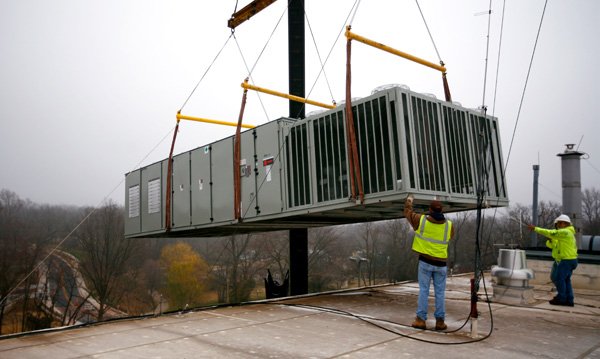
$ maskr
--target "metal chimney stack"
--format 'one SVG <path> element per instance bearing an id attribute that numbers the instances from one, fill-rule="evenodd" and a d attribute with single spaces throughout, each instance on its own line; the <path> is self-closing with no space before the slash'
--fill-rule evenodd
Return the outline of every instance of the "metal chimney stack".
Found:
<path id="1" fill-rule="evenodd" d="M 562 181 L 562 212 L 569 216 L 576 230 L 577 243 L 579 247 L 581 240 L 581 213 L 582 203 L 581 180 L 580 157 L 585 154 L 573 149 L 575 144 L 567 144 L 564 152 L 556 155 L 561 157 Z"/>
<path id="2" fill-rule="evenodd" d="M 538 189 L 539 169 L 539 165 L 533 165 L 534 178 L 533 183 L 533 192 L 532 215 L 532 223 L 534 226 L 538 226 Z M 536 248 L 538 244 L 537 243 L 537 234 L 535 231 L 531 231 L 530 237 L 531 241 L 530 246 L 532 248 Z"/>

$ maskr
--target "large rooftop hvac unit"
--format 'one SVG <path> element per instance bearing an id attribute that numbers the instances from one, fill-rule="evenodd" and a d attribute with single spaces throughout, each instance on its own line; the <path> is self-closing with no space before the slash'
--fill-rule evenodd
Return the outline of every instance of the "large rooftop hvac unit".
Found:
<path id="1" fill-rule="evenodd" d="M 497 119 L 430 96 L 416 93 L 398 85 L 376 92 L 352 103 L 360 170 L 364 193 L 364 204 L 351 198 L 345 113 L 344 105 L 300 120 L 282 118 L 241 133 L 241 221 L 236 220 L 234 215 L 233 136 L 180 154 L 173 157 L 171 216 L 172 223 L 168 231 L 165 225 L 165 194 L 168 159 L 136 170 L 126 174 L 125 237 L 194 236 L 215 236 L 256 231 L 267 231 L 383 220 L 403 217 L 403 203 L 408 194 L 413 194 L 416 206 L 426 206 L 430 200 L 437 199 L 443 202 L 447 213 L 477 208 L 477 188 L 483 188 L 487 206 L 495 207 L 508 205 Z"/>

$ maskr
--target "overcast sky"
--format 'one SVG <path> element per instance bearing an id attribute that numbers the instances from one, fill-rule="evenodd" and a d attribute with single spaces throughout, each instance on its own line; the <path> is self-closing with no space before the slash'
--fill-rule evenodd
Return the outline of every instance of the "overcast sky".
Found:
<path id="1" fill-rule="evenodd" d="M 176 115 L 221 48 L 222 52 L 181 112 L 188 115 L 236 122 L 242 93 L 240 85 L 252 67 L 252 80 L 259 86 L 287 92 L 287 1 L 279 0 L 236 30 L 234 39 L 226 25 L 237 1 L 172 0 L 168 1 L 130 0 L 0 0 L 0 186 L 38 203 L 77 205 L 98 205 L 106 196 L 122 204 L 124 200 L 124 176 L 128 171 L 167 158 Z M 531 204 L 533 164 L 540 163 L 540 200 L 561 202 L 560 160 L 556 155 L 564 150 L 564 144 L 573 143 L 589 155 L 581 163 L 582 187 L 600 189 L 600 129 L 599 112 L 600 78 L 597 62 L 600 57 L 600 0 L 549 0 L 518 123 L 514 130 L 533 48 L 544 5 L 542 0 L 506 1 L 503 37 L 499 52 L 499 40 L 503 1 L 493 1 L 491 20 L 487 80 L 485 74 L 489 1 L 466 1 L 419 0 L 420 5 L 442 60 L 446 63 L 452 99 L 471 109 L 484 103 L 499 120 L 505 162 L 514 136 L 506 174 L 511 203 Z M 338 36 L 354 1 L 326 1 L 306 0 L 307 26 L 307 90 L 310 98 L 322 102 L 344 100 L 345 38 Z M 383 0 L 363 0 L 352 20 L 353 32 L 433 62 L 439 61 L 415 1 Z M 367 96 L 377 85 L 405 84 L 415 91 L 443 97 L 440 73 L 355 42 L 353 46 L 353 97 Z M 180 153 L 234 134 L 234 127 L 182 121 L 174 153 Z M 256 125 L 289 114 L 286 100 L 263 95 L 250 92 L 244 121 Z M 315 80 L 321 67 L 315 45 L 323 61 L 331 51 L 323 76 Z M 238 9 L 250 2 L 241 0 Z M 496 71 L 500 52 L 498 79 Z M 484 78 L 487 84 L 484 100 Z"/>

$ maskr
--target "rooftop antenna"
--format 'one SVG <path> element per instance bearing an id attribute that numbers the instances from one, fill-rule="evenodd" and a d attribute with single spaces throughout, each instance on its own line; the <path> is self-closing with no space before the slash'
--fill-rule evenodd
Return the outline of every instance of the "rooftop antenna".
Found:
<path id="1" fill-rule="evenodd" d="M 578 150 L 583 139 L 584 135 L 582 135 L 578 144 L 577 147 L 576 151 L 578 151 Z"/>

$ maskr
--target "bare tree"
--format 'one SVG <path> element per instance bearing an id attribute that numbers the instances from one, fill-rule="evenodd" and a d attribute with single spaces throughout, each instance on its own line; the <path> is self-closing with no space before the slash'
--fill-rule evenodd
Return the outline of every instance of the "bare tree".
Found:
<path id="1" fill-rule="evenodd" d="M 378 257 L 381 253 L 379 246 L 380 240 L 379 230 L 377 224 L 370 222 L 365 222 L 356 225 L 360 249 L 355 257 L 359 271 L 359 275 L 364 278 L 359 278 L 359 282 L 362 279 L 365 285 L 373 285 L 377 276 L 376 272 L 380 269 Z"/>
<path id="2" fill-rule="evenodd" d="M 538 226 L 548 228 L 554 228 L 554 221 L 562 212 L 561 206 L 559 203 L 552 201 L 541 201 L 539 205 L 539 217 Z"/>
<path id="3" fill-rule="evenodd" d="M 35 225 L 30 219 L 35 206 L 29 200 L 23 200 L 14 192 L 3 189 L 0 193 L 0 335 L 2 332 L 2 328 L 7 310 L 20 311 L 20 326 L 21 330 L 26 328 L 27 311 L 32 307 L 30 300 L 30 292 L 38 282 L 37 273 L 32 273 L 44 249 L 42 237 L 37 234 Z"/>
<path id="4" fill-rule="evenodd" d="M 78 243 L 82 251 L 80 269 L 85 279 L 93 298 L 97 299 L 98 305 L 97 321 L 102 321 L 110 305 L 117 306 L 127 286 L 121 286 L 119 282 L 125 280 L 128 268 L 127 263 L 137 242 L 124 239 L 124 232 L 123 208 L 113 203 L 109 203 L 95 210 L 89 208 L 88 211 L 94 211 L 78 230 L 77 235 Z"/>
<path id="5" fill-rule="evenodd" d="M 272 275 L 282 283 L 286 273 L 289 268 L 289 245 L 288 234 L 284 232 L 269 232 L 271 233 L 266 233 L 261 236 L 261 253 L 265 253 L 265 263 L 267 269 L 276 268 L 276 270 Z"/>
<path id="6" fill-rule="evenodd" d="M 583 226 L 582 230 L 583 234 L 596 235 L 600 234 L 600 190 L 594 188 L 589 189 L 585 189 L 582 194 L 582 208 Z"/>
<path id="7" fill-rule="evenodd" d="M 216 259 L 212 277 L 215 286 L 217 290 L 219 301 L 222 302 L 237 303 L 249 300 L 252 292 L 256 285 L 256 277 L 260 270 L 267 270 L 261 262 L 261 258 L 260 251 L 256 250 L 257 245 L 256 240 L 256 234 L 246 234 L 242 235 L 233 235 L 220 240 L 221 249 L 219 251 L 220 255 Z"/>
<path id="8" fill-rule="evenodd" d="M 344 274 L 344 269 L 348 260 L 348 256 L 339 244 L 342 240 L 338 228 L 334 227 L 322 227 L 309 230 L 308 239 L 308 268 L 309 276 L 308 280 L 309 292 L 318 292 L 338 288 Z"/>
<path id="9" fill-rule="evenodd" d="M 381 227 L 381 234 L 385 239 L 386 267 L 386 279 L 390 282 L 412 279 L 416 278 L 417 255 L 412 250 L 413 230 L 405 219 L 397 219 L 384 222 Z"/>

